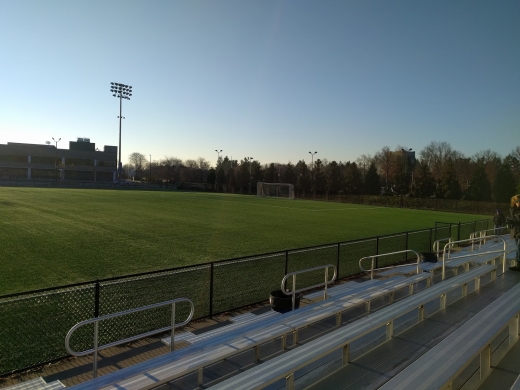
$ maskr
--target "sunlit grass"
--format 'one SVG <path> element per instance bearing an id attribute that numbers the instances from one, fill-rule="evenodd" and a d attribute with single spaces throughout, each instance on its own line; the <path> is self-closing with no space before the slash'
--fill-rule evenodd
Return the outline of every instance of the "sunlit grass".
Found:
<path id="1" fill-rule="evenodd" d="M 432 227 L 436 221 L 466 222 L 484 218 L 484 216 L 334 203 L 266 198 L 209 193 L 56 189 L 0 188 L 0 233 L 2 238 L 1 251 L 0 294 L 4 294 L 97 279 L 263 253 Z"/>

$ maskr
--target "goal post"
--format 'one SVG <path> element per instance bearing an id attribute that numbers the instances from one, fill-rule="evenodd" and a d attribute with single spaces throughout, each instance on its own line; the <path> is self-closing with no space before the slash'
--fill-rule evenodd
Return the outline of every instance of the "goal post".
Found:
<path id="1" fill-rule="evenodd" d="M 279 197 L 283 198 L 294 199 L 294 185 L 286 183 L 275 183 L 257 182 L 257 196 L 268 197 Z"/>

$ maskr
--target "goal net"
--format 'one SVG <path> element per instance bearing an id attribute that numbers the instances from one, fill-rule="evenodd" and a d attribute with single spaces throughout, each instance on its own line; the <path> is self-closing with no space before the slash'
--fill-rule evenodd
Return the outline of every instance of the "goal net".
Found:
<path id="1" fill-rule="evenodd" d="M 279 197 L 291 199 L 294 199 L 294 185 L 286 183 L 273 183 L 257 182 L 257 196 L 270 197 Z"/>

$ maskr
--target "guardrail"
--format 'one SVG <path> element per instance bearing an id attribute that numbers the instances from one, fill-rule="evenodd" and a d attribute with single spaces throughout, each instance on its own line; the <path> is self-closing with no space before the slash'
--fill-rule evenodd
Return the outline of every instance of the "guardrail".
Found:
<path id="1" fill-rule="evenodd" d="M 324 299 L 328 298 L 327 297 L 327 286 L 335 281 L 337 277 L 337 271 L 335 266 L 331 264 L 327 264 L 327 265 L 311 268 L 290 273 L 286 274 L 282 280 L 281 285 L 281 291 L 286 295 L 292 295 L 292 309 L 294 312 L 295 308 L 296 294 L 297 293 L 315 288 L 325 286 L 324 293 Z M 296 275 L 313 271 L 319 270 L 321 269 L 325 269 L 324 276 L 325 274 L 325 279 L 324 283 L 320 283 L 315 285 L 296 290 Z M 293 277 L 292 282 L 292 291 L 286 290 L 285 286 L 287 279 L 291 276 Z M 328 277 L 328 270 L 329 267 L 333 267 L 334 273 L 332 278 L 329 282 Z"/>
<path id="2" fill-rule="evenodd" d="M 97 365 L 98 351 L 111 347 L 123 344 L 153 335 L 165 332 L 171 330 L 171 336 L 170 351 L 174 350 L 174 332 L 176 327 L 184 326 L 190 322 L 194 314 L 194 306 L 192 301 L 187 298 L 179 298 L 167 301 L 138 308 L 106 315 L 82 321 L 73 326 L 66 335 L 65 342 L 65 347 L 68 353 L 74 356 L 84 356 L 94 352 L 93 373 L 93 377 L 97 378 Z M 172 325 L 170 326 L 148 332 L 99 346 L 98 344 L 99 336 L 99 322 L 110 319 L 122 316 L 170 305 L 172 306 L 172 313 L 171 315 Z M 94 325 L 94 345 L 92 349 L 79 352 L 73 351 L 70 347 L 70 338 L 75 331 L 81 327 L 93 323 Z M 187 319 L 181 323 L 175 325 L 175 314 L 176 304 L 180 302 L 188 302 L 191 307 L 190 313 Z"/>
<path id="3" fill-rule="evenodd" d="M 440 243 L 446 241 L 448 241 L 448 243 L 452 241 L 452 238 L 450 237 L 447 238 L 439 239 L 434 242 L 432 246 L 432 248 L 433 252 L 437 253 L 441 251 L 440 248 Z"/>
<path id="4" fill-rule="evenodd" d="M 478 254 L 480 255 L 496 253 L 503 253 L 503 268 L 502 272 L 505 272 L 506 262 L 506 247 L 507 249 L 506 241 L 501 236 L 495 235 L 490 235 L 490 236 L 470 238 L 465 240 L 453 241 L 445 245 L 443 250 L 442 263 L 442 280 L 446 279 L 445 278 L 445 266 L 446 254 L 448 247 L 455 244 L 472 242 L 472 246 L 475 241 L 481 241 L 486 239 L 495 238 L 501 239 L 503 242 L 503 249 L 501 250 L 480 252 Z M 466 255 L 457 256 L 457 259 L 468 257 L 472 257 L 475 256 L 475 252 L 470 252 L 470 254 Z"/>
<path id="5" fill-rule="evenodd" d="M 359 266 L 362 271 L 366 272 L 370 272 L 372 280 L 373 278 L 375 267 L 375 259 L 379 257 L 404 253 L 410 252 L 414 253 L 417 257 L 417 274 L 419 274 L 421 269 L 420 266 L 420 261 L 421 257 L 419 253 L 414 250 L 406 250 L 375 255 L 373 255 L 364 257 L 359 260 Z M 371 265 L 371 269 L 367 270 L 362 267 L 361 262 L 366 259 L 372 259 Z M 377 270 L 380 270 L 400 267 L 404 266 L 408 266 L 410 264 L 405 264 L 401 265 L 395 265 L 387 267 L 377 268 Z"/>
<path id="6" fill-rule="evenodd" d="M 490 237 L 486 235 L 486 233 L 492 231 L 494 236 L 496 234 L 496 230 L 499 229 L 506 229 L 505 225 L 504 227 L 488 229 L 483 230 L 471 233 L 469 238 L 471 239 L 476 238 L 482 238 L 486 237 L 488 238 Z M 481 247 L 482 243 L 482 241 L 480 241 L 479 244 L 479 248 Z M 472 243 L 472 250 L 474 250 L 474 243 Z M 484 244 L 485 242 L 487 240 L 484 240 Z"/>

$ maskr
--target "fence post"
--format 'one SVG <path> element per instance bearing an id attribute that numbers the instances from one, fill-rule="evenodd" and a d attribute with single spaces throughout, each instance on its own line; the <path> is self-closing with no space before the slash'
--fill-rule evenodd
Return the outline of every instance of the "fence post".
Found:
<path id="1" fill-rule="evenodd" d="M 288 274 L 288 252 L 290 251 L 286 250 L 285 253 L 285 261 L 284 276 Z M 287 290 L 287 280 L 286 280 L 284 285 L 284 289 Z"/>
<path id="2" fill-rule="evenodd" d="M 430 235 L 429 244 L 430 242 L 428 252 L 432 251 L 432 228 L 430 228 Z"/>
<path id="3" fill-rule="evenodd" d="M 212 318 L 213 310 L 213 301 L 214 273 L 214 264 L 212 261 L 210 264 L 210 288 L 209 295 L 210 293 L 209 306 L 209 315 L 210 319 Z"/>
<path id="4" fill-rule="evenodd" d="M 338 243 L 337 246 L 337 262 L 336 266 L 337 274 L 337 280 L 341 279 L 340 278 L 340 273 L 339 269 L 340 265 L 340 243 Z"/>
<path id="5" fill-rule="evenodd" d="M 408 250 L 408 243 L 409 237 L 409 233 L 407 230 L 406 234 L 405 249 L 406 250 Z M 406 252 L 405 255 L 405 261 L 409 260 L 408 259 L 408 252 Z"/>
<path id="6" fill-rule="evenodd" d="M 460 241 L 461 239 L 460 233 L 461 229 L 461 223 L 459 220 L 458 227 L 458 236 L 457 240 Z"/>
<path id="7" fill-rule="evenodd" d="M 95 286 L 95 300 L 94 305 L 95 303 L 94 313 L 94 317 L 99 317 L 99 303 L 100 297 L 100 285 L 99 281 L 96 281 Z"/>
<path id="8" fill-rule="evenodd" d="M 376 255 L 380 254 L 379 253 L 379 236 L 377 236 L 376 239 Z M 376 268 L 378 268 L 378 257 L 376 257 L 375 269 Z"/>

